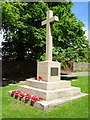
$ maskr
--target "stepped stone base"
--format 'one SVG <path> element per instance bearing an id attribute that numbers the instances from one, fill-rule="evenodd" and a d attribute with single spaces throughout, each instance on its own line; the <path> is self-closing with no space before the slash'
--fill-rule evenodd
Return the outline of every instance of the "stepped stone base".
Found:
<path id="1" fill-rule="evenodd" d="M 34 80 L 36 79 L 27 79 L 27 86 L 28 86 L 41 89 L 44 90 L 53 90 L 58 89 L 67 88 L 71 86 L 71 82 L 69 81 L 64 81 L 66 80 L 62 81 L 49 82 Z"/>
<path id="2" fill-rule="evenodd" d="M 76 99 L 86 95 L 88 94 L 81 93 L 81 92 L 80 88 L 76 87 L 72 87 L 71 85 L 71 81 L 64 81 L 58 80 L 60 81 L 55 80 L 57 81 L 48 82 L 44 81 L 40 81 L 33 79 L 27 79 L 26 84 L 27 85 L 22 85 L 18 86 L 18 90 L 20 90 L 26 93 L 28 93 L 32 95 L 34 95 L 38 97 L 42 97 L 43 99 L 43 101 L 39 101 L 34 103 L 34 107 L 38 108 L 42 110 L 44 110 L 52 106 L 55 106 L 66 102 L 70 100 Z"/>
<path id="3" fill-rule="evenodd" d="M 67 98 L 63 99 L 65 98 L 61 98 L 48 101 L 44 101 L 36 102 L 34 105 L 34 107 L 42 110 L 46 110 L 47 108 L 59 105 L 72 100 L 82 97 L 87 95 L 89 94 L 82 93 L 80 94 L 79 94 L 75 96 Z"/>
<path id="4" fill-rule="evenodd" d="M 44 90 L 36 88 L 31 87 L 24 85 L 23 86 L 19 86 L 19 88 L 18 89 L 24 92 L 29 93 L 36 96 L 41 97 L 45 100 L 49 100 L 61 98 L 63 97 L 63 98 L 67 97 L 71 97 L 81 93 L 80 90 L 81 89 L 76 87 L 72 87 L 60 89 L 55 90 L 57 89 L 53 90 Z"/>

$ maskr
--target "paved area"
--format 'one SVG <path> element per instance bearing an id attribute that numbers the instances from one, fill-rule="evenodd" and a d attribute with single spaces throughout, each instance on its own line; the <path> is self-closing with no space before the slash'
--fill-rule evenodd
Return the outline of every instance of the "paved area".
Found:
<path id="1" fill-rule="evenodd" d="M 79 75 L 77 76 L 90 76 L 90 72 L 75 72 Z"/>

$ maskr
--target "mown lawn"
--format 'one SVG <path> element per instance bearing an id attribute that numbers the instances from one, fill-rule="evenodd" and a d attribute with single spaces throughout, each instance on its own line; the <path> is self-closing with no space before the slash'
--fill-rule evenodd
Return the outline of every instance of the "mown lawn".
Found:
<path id="1" fill-rule="evenodd" d="M 43 111 L 39 110 L 36 108 L 31 107 L 33 106 L 29 106 L 29 105 L 19 101 L 9 96 L 8 93 L 9 90 L 17 89 L 17 85 L 13 86 L 9 86 L 5 87 L 2 88 L 2 118 L 88 118 L 88 96 L 85 96 L 75 100 L 73 100 L 58 106 L 47 109 L 49 110 Z M 81 88 L 82 92 L 88 93 L 88 77 L 86 76 L 82 77 L 77 78 L 79 79 L 73 80 L 72 79 L 72 84 L 73 86 L 77 86 Z"/>

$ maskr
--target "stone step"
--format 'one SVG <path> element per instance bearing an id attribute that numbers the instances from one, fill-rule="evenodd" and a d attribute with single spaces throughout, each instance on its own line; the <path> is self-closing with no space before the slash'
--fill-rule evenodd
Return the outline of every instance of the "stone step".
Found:
<path id="1" fill-rule="evenodd" d="M 44 101 L 37 101 L 34 105 L 34 107 L 42 110 L 46 110 L 48 108 L 59 105 L 72 100 L 77 99 L 81 97 L 83 97 L 89 94 L 84 93 L 81 93 L 77 95 L 72 97 L 66 98 L 61 98 L 47 101 L 43 100 Z"/>
<path id="2" fill-rule="evenodd" d="M 36 96 L 41 97 L 45 100 L 49 100 L 53 99 L 64 98 L 66 97 L 67 98 L 71 96 L 74 96 L 81 93 L 80 90 L 80 88 L 75 87 L 71 87 L 62 89 L 52 90 L 44 90 L 36 88 L 30 87 L 31 86 L 21 85 L 23 86 L 19 86 L 18 89 L 24 92 L 29 93 Z"/>
<path id="3" fill-rule="evenodd" d="M 26 83 L 27 83 L 28 86 L 41 89 L 46 90 L 53 90 L 58 89 L 67 88 L 71 86 L 71 81 L 63 81 L 59 80 L 61 81 L 52 82 L 48 82 L 40 81 L 32 79 L 27 79 Z"/>

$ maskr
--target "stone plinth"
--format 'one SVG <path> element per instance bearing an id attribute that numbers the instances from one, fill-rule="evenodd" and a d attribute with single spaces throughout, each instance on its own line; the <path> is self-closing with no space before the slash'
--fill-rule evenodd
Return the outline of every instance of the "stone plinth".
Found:
<path id="1" fill-rule="evenodd" d="M 67 98 L 61 98 L 47 101 L 43 100 L 45 101 L 36 102 L 34 105 L 34 107 L 42 110 L 46 110 L 48 108 L 62 104 L 71 100 L 77 99 L 84 96 L 88 95 L 89 94 L 82 93 L 80 94 L 78 94 L 72 97 L 71 96 Z"/>
<path id="2" fill-rule="evenodd" d="M 71 82 L 69 81 L 64 81 L 66 80 L 63 81 L 59 80 L 61 81 L 50 82 L 40 81 L 33 79 L 27 79 L 27 83 L 26 81 L 27 85 L 28 86 L 41 89 L 44 90 L 53 90 L 58 89 L 67 88 L 71 86 Z"/>
<path id="3" fill-rule="evenodd" d="M 37 78 L 38 80 L 38 76 L 42 76 L 42 80 L 45 81 L 51 82 L 55 81 L 59 81 L 60 79 L 60 63 L 59 62 L 49 61 L 45 61 L 41 62 L 38 62 L 37 65 Z"/>
<path id="4" fill-rule="evenodd" d="M 66 89 L 64 85 L 64 88 L 53 89 L 53 90 L 49 88 L 51 90 L 44 90 L 39 88 L 35 88 L 30 86 L 24 85 L 21 86 L 20 85 L 18 89 L 26 93 L 29 93 L 36 96 L 41 97 L 45 100 L 51 100 L 61 98 L 69 97 L 74 96 L 81 93 L 80 90 L 80 88 L 74 87 L 66 87 Z"/>

